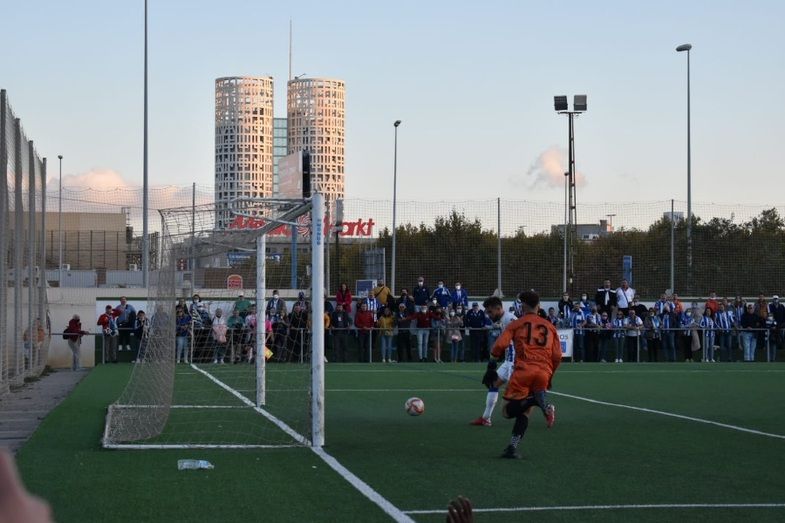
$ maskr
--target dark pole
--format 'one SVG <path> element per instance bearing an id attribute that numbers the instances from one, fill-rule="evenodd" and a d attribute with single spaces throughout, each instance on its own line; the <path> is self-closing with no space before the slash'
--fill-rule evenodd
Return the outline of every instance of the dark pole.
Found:
<path id="1" fill-rule="evenodd" d="M 393 200 L 392 225 L 392 247 L 390 288 L 395 294 L 396 284 L 396 262 L 397 246 L 396 242 L 397 236 L 397 225 L 396 221 L 397 201 L 397 140 L 398 128 L 402 121 L 397 119 L 394 123 L 394 177 Z"/>
<path id="2" fill-rule="evenodd" d="M 691 104 L 690 81 L 690 53 L 692 46 L 691 44 L 683 44 L 675 48 L 677 52 L 687 52 L 687 267 L 688 271 L 687 280 L 687 290 L 694 293 L 692 286 L 693 267 L 692 244 L 692 219 L 691 196 Z"/>
<path id="3" fill-rule="evenodd" d="M 149 256 L 150 252 L 149 240 L 148 217 L 149 206 L 148 195 L 149 188 L 148 181 L 148 46 L 147 33 L 148 29 L 147 18 L 147 0 L 145 0 L 144 5 L 144 91 L 143 158 L 143 223 L 142 246 L 143 287 L 148 288 L 149 268 Z"/>
<path id="4" fill-rule="evenodd" d="M 575 112 L 568 113 L 569 131 L 568 163 L 569 183 L 568 193 L 569 203 L 568 234 L 568 245 L 569 249 L 568 258 L 568 286 L 570 294 L 574 294 L 574 275 L 575 237 L 577 234 L 577 227 L 575 183 L 574 133 L 574 120 Z"/>

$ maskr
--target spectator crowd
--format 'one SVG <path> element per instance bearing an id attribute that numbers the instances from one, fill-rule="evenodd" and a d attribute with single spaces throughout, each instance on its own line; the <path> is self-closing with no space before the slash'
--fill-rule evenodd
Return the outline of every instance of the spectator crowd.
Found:
<path id="1" fill-rule="evenodd" d="M 573 361 L 616 362 L 733 361 L 737 350 L 742 352 L 744 361 L 755 361 L 757 350 L 764 351 L 766 361 L 776 361 L 776 351 L 785 345 L 785 306 L 776 295 L 769 301 L 761 294 L 756 301 L 747 302 L 738 295 L 732 300 L 712 292 L 704 304 L 684 304 L 676 293 L 662 294 L 655 303 L 645 306 L 625 279 L 615 289 L 607 279 L 592 296 L 584 292 L 574 299 L 566 292 L 555 305 L 539 312 L 559 329 L 572 329 Z M 420 276 L 411 290 L 403 288 L 397 296 L 382 280 L 367 295 L 356 299 L 344 282 L 337 291 L 334 300 L 324 299 L 325 348 L 330 361 L 437 362 L 486 361 L 490 351 L 502 328 L 485 313 L 485 308 L 502 303 L 498 297 L 470 303 L 468 291 L 457 281 L 450 289 L 440 280 L 432 290 Z M 177 363 L 204 362 L 223 364 L 255 361 L 257 305 L 240 293 L 228 311 L 218 307 L 214 312 L 194 293 L 189 304 L 180 299 L 175 308 L 175 342 Z M 273 361 L 306 361 L 310 353 L 311 307 L 303 291 L 290 306 L 275 290 L 264 305 L 266 347 L 271 350 Z M 152 320 L 121 298 L 119 306 L 108 305 L 96 323 L 101 327 L 107 361 L 117 362 L 117 351 L 130 350 L 130 336 L 140 340 L 136 361 L 144 361 Z M 78 323 L 71 328 L 72 348 L 84 333 Z M 521 303 L 516 298 L 509 310 L 518 317 L 522 312 Z"/>

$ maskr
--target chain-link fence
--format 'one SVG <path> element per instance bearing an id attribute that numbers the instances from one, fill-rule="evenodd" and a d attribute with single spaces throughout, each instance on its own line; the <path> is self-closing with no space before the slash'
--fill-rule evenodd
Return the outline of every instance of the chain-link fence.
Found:
<path id="1" fill-rule="evenodd" d="M 39 158 L 32 141 L 28 140 L 20 121 L 15 115 L 8 102 L 6 91 L 0 92 L 0 171 L 5 173 L 0 188 L 0 272 L 3 276 L 0 280 L 0 393 L 6 392 L 12 386 L 23 383 L 25 379 L 40 374 L 46 363 L 50 338 L 44 270 L 46 255 L 44 241 L 45 221 L 46 161 Z"/>
<path id="2" fill-rule="evenodd" d="M 683 295 L 701 297 L 714 290 L 720 295 L 752 296 L 778 294 L 785 280 L 785 225 L 782 206 L 693 204 L 692 255 L 690 264 L 687 248 L 686 203 L 681 201 L 586 203 L 577 206 L 579 224 L 572 228 L 571 239 L 564 248 L 564 203 L 498 200 L 463 202 L 397 202 L 396 267 L 394 279 L 392 273 L 392 202 L 386 201 L 346 200 L 341 236 L 330 239 L 331 290 L 336 290 L 339 283 L 385 276 L 389 285 L 395 279 L 395 294 L 414 285 L 420 275 L 432 289 L 439 279 L 450 285 L 459 281 L 471 295 L 486 296 L 499 289 L 509 297 L 524 289 L 533 288 L 548 297 L 560 296 L 565 287 L 573 296 L 585 291 L 591 294 L 608 278 L 615 287 L 625 277 L 644 299 L 655 299 L 668 288 Z M 368 263 L 370 250 L 383 251 L 384 267 Z"/>

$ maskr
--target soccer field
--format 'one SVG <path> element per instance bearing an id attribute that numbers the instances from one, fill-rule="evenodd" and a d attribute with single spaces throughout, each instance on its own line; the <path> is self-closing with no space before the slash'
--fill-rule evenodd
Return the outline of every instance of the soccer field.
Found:
<path id="1" fill-rule="evenodd" d="M 329 364 L 326 373 L 326 452 L 376 493 L 378 504 L 371 501 L 308 448 L 233 450 L 103 450 L 100 445 L 107 405 L 117 398 L 129 376 L 131 365 L 100 366 L 91 372 L 68 399 L 50 414 L 17 457 L 25 481 L 31 490 L 49 500 L 59 521 L 391 521 L 379 504 L 418 521 L 443 521 L 448 500 L 460 494 L 473 500 L 476 521 L 661 521 L 666 520 L 785 521 L 785 364 L 644 364 L 636 365 L 564 364 L 557 373 L 551 398 L 558 408 L 556 426 L 548 431 L 541 416 L 534 416 L 521 447 L 523 461 L 498 459 L 509 438 L 512 422 L 501 418 L 497 407 L 492 428 L 467 425 L 483 411 L 485 392 L 479 382 L 485 365 L 473 364 Z M 199 367 L 229 386 L 243 370 L 237 367 L 207 365 Z M 208 459 L 216 468 L 208 471 L 177 471 L 178 458 Z M 402 403 L 414 394 L 424 399 L 427 411 L 421 417 L 406 416 Z M 243 402 L 216 385 L 213 398 L 199 398 L 226 406 Z M 259 415 L 237 408 L 238 425 L 271 425 Z M 182 365 L 178 370 L 178 385 L 194 378 L 198 371 Z M 290 414 L 271 405 L 282 420 L 302 420 L 306 413 Z M 196 412 L 176 412 L 176 416 L 202 416 Z"/>

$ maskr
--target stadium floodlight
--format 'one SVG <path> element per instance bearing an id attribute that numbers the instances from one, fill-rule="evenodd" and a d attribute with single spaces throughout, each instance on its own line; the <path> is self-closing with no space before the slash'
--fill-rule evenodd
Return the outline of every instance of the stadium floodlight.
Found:
<path id="1" fill-rule="evenodd" d="M 576 200 L 574 145 L 574 117 L 587 111 L 587 94 L 573 95 L 573 110 L 569 110 L 567 96 L 562 95 L 554 96 L 554 109 L 559 114 L 564 114 L 568 116 L 568 170 L 565 174 L 565 209 L 564 242 L 563 292 L 568 292 L 572 291 L 574 269 L 573 258 L 572 239 L 578 232 L 573 230 L 577 225 Z"/>

